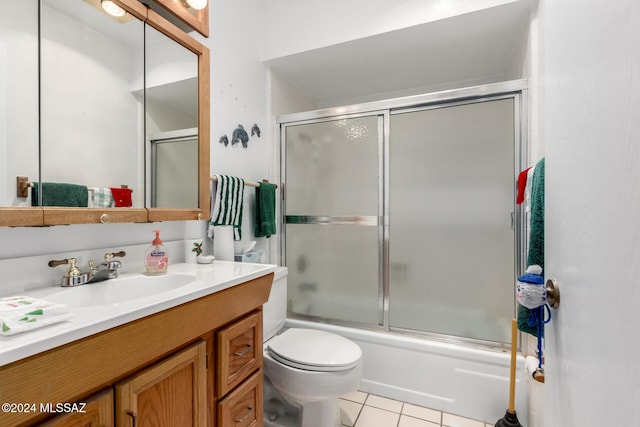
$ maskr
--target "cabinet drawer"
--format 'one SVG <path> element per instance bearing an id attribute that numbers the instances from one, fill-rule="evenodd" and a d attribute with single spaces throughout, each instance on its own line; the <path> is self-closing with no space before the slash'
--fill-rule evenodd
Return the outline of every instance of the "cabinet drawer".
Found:
<path id="1" fill-rule="evenodd" d="M 218 426 L 231 427 L 247 427 L 262 426 L 263 408 L 263 393 L 262 370 L 256 372 L 237 388 L 222 400 L 218 402 Z"/>
<path id="2" fill-rule="evenodd" d="M 218 331 L 216 342 L 217 346 L 216 361 L 217 385 L 216 389 L 218 397 L 222 397 L 239 384 L 255 371 L 262 367 L 262 312 L 258 311 L 251 314 Z"/>

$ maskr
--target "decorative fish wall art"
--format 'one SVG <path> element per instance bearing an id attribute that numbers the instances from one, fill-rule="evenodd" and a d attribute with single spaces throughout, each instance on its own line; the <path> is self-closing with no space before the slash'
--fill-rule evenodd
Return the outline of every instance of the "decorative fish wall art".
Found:
<path id="1" fill-rule="evenodd" d="M 244 148 L 248 148 L 249 135 L 241 124 L 238 124 L 238 126 L 233 132 L 231 140 L 231 145 L 235 145 L 241 143 Z M 261 133 L 260 129 L 257 124 L 254 123 L 251 129 L 251 136 L 255 136 L 260 137 Z M 224 144 L 224 146 L 229 146 L 229 140 L 226 133 L 219 138 L 219 143 Z"/>

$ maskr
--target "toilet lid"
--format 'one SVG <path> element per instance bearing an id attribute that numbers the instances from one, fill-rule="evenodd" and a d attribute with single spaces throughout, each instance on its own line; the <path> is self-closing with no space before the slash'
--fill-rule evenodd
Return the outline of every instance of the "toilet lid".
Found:
<path id="1" fill-rule="evenodd" d="M 350 340 L 335 334 L 317 330 L 297 328 L 292 328 L 273 338 L 267 343 L 267 347 L 272 357 L 283 364 L 301 369 L 316 371 L 340 371 L 349 369 L 359 364 L 362 357 L 362 352 L 359 346 Z"/>

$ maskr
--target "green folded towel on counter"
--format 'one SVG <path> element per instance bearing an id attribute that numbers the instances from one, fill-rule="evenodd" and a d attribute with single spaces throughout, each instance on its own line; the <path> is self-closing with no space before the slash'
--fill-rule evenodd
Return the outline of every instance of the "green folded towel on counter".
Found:
<path id="1" fill-rule="evenodd" d="M 260 182 L 258 187 L 256 188 L 255 197 L 256 195 L 255 224 L 254 229 L 255 237 L 269 237 L 272 235 L 276 234 L 276 185 L 264 182 Z"/>
<path id="2" fill-rule="evenodd" d="M 88 190 L 87 186 L 81 185 L 64 183 L 44 182 L 42 185 L 42 206 L 49 206 L 54 207 L 58 206 L 67 207 L 88 207 Z M 35 182 L 31 192 L 32 206 L 39 206 L 39 184 Z"/>

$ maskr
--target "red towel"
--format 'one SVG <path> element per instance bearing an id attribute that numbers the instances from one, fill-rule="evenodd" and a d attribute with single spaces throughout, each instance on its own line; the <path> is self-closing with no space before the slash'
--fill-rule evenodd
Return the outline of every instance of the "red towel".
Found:
<path id="1" fill-rule="evenodd" d="M 520 173 L 518 177 L 518 190 L 516 202 L 517 204 L 521 204 L 524 202 L 525 196 L 525 191 L 527 180 L 528 172 L 531 167 L 530 167 L 520 172 Z"/>
<path id="2" fill-rule="evenodd" d="M 128 188 L 110 188 L 113 196 L 115 207 L 132 207 L 132 190 Z"/>

